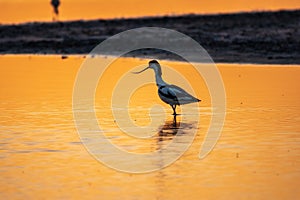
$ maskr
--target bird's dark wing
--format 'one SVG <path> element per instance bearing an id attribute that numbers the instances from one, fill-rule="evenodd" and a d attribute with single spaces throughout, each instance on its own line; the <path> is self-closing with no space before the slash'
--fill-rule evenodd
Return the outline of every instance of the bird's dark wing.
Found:
<path id="1" fill-rule="evenodd" d="M 178 98 L 182 97 L 191 96 L 191 95 L 186 92 L 186 91 L 179 87 L 175 85 L 169 85 L 168 88 L 169 88 L 169 92 L 176 96 Z"/>
<path id="2" fill-rule="evenodd" d="M 178 105 L 190 103 L 195 102 L 199 102 L 200 100 L 194 97 L 181 88 L 177 86 L 173 85 L 164 85 L 166 86 L 161 86 L 158 91 L 160 96 L 162 96 L 162 100 L 169 104 L 174 105 Z"/>
<path id="3" fill-rule="evenodd" d="M 177 101 L 177 97 L 176 93 L 173 92 L 175 91 L 170 90 L 170 87 L 168 86 L 160 86 L 158 90 L 159 94 L 165 97 L 166 98 L 171 99 L 169 100 Z"/>
<path id="4" fill-rule="evenodd" d="M 175 85 L 169 85 L 169 92 L 176 96 L 180 104 L 182 104 L 194 102 L 199 102 L 200 100 L 194 97 L 187 92 L 181 88 Z"/>

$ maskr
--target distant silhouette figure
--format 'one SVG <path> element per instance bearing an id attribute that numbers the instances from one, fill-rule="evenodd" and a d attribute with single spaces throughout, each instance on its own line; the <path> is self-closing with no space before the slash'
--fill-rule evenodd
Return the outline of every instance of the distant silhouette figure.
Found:
<path id="1" fill-rule="evenodd" d="M 58 8 L 60 4 L 60 0 L 51 0 L 51 4 L 54 10 L 54 12 L 53 21 L 57 21 L 58 19 L 59 12 Z"/>

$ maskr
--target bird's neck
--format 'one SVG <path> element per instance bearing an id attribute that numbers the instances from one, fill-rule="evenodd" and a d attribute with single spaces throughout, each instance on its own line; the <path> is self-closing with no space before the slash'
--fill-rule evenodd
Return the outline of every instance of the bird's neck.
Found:
<path id="1" fill-rule="evenodd" d="M 156 80 L 156 84 L 158 87 L 167 85 L 167 83 L 163 80 L 161 75 L 157 73 L 155 75 Z"/>

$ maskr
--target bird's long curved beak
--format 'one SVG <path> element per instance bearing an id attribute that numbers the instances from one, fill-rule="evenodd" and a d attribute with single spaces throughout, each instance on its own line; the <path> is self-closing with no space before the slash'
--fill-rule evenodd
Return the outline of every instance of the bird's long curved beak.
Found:
<path id="1" fill-rule="evenodd" d="M 137 74 L 141 73 L 146 70 L 150 68 L 148 67 L 146 67 L 146 68 L 138 72 L 132 72 L 133 74 Z"/>

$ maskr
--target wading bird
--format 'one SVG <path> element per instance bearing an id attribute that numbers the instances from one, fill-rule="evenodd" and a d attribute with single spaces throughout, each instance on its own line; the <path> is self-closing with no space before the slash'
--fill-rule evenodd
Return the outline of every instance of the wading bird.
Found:
<path id="1" fill-rule="evenodd" d="M 155 73 L 156 83 L 156 84 L 158 88 L 158 94 L 161 100 L 171 106 L 173 110 L 173 115 L 175 116 L 177 115 L 176 110 L 176 106 L 179 105 L 187 104 L 195 102 L 199 102 L 202 100 L 198 100 L 200 99 L 194 97 L 181 88 L 175 85 L 171 85 L 166 83 L 162 78 L 162 73 L 160 64 L 155 60 L 151 60 L 153 61 L 150 61 L 148 67 L 138 72 L 133 72 L 134 74 L 138 74 L 148 69 L 153 69 Z"/>
<path id="2" fill-rule="evenodd" d="M 54 13 L 53 20 L 53 21 L 57 21 L 58 19 L 59 12 L 58 8 L 60 4 L 60 0 L 51 0 L 51 4 L 53 8 Z"/>

